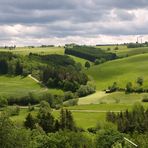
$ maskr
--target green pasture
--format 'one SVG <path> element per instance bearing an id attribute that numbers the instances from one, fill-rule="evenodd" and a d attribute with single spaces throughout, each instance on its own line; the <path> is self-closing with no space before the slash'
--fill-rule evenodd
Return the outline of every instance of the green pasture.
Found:
<path id="1" fill-rule="evenodd" d="M 45 92 L 49 92 L 53 94 L 59 94 L 63 93 L 63 91 L 55 89 L 48 89 L 44 87 L 43 87 L 39 84 L 30 78 L 28 77 L 23 77 L 19 76 L 15 77 L 4 76 L 0 76 L 0 96 L 8 97 L 9 96 L 17 96 L 15 97 L 23 96 L 27 95 L 29 92 L 33 92 L 32 93 L 40 95 L 40 94 Z"/>
<path id="2" fill-rule="evenodd" d="M 118 103 L 124 103 L 133 104 L 137 102 L 142 102 L 143 97 L 147 95 L 148 95 L 147 93 L 132 93 L 128 94 L 130 93 L 120 92 L 110 93 L 106 93 L 102 91 L 97 91 L 96 93 L 89 95 L 85 97 L 79 98 L 78 105 L 96 104 L 101 104 L 105 103 L 104 104 L 116 103 L 120 104 Z"/>
<path id="3" fill-rule="evenodd" d="M 86 112 L 88 113 L 84 112 L 72 112 L 74 119 L 78 127 L 83 127 L 81 128 L 87 129 L 87 128 L 96 126 L 98 122 L 105 122 L 105 117 L 106 113 L 98 113 Z M 19 115 L 17 116 L 12 116 L 11 119 L 16 125 L 21 126 L 22 126 L 25 120 L 25 119 L 29 112 L 27 108 L 23 108 L 22 110 L 21 108 Z M 56 110 L 55 111 L 54 109 L 53 114 L 56 119 L 59 119 L 59 116 L 60 112 Z M 37 110 L 31 112 L 32 115 L 36 116 L 37 114 L 38 109 L 35 109 Z"/>
<path id="4" fill-rule="evenodd" d="M 90 78 L 96 86 L 97 88 L 97 90 L 102 90 L 106 89 L 114 83 L 112 82 L 117 82 L 118 86 L 124 88 L 127 83 L 127 82 L 131 82 L 136 86 L 135 82 L 136 84 L 137 77 L 143 77 L 144 81 L 144 87 L 147 88 L 148 88 L 148 69 L 147 71 L 148 65 L 148 54 L 142 54 L 138 55 L 125 58 L 107 62 L 105 63 L 100 65 L 94 66 L 87 70 L 85 70 L 86 74 L 88 74 Z"/>
<path id="5" fill-rule="evenodd" d="M 29 53 L 33 53 L 44 54 L 42 55 L 47 54 L 64 54 L 64 48 L 62 47 L 50 47 L 44 48 L 38 47 L 32 48 L 24 47 L 20 47 L 13 50 L 5 49 L 0 49 L 0 51 L 3 51 L 12 52 L 16 54 L 24 55 L 28 55 Z"/>
<path id="6" fill-rule="evenodd" d="M 71 110 L 75 121 L 78 127 L 83 127 L 81 128 L 87 129 L 87 128 L 96 126 L 99 123 L 103 124 L 104 122 L 105 124 L 106 116 L 106 112 L 109 111 L 119 112 L 120 111 L 125 111 L 127 109 L 131 110 L 133 106 L 132 104 L 117 104 L 113 103 L 115 104 L 96 104 L 86 105 L 82 105 L 70 107 L 66 108 L 70 110 Z M 28 108 L 21 108 L 20 114 L 17 116 L 13 116 L 11 117 L 12 121 L 14 121 L 16 125 L 22 126 L 28 113 L 29 113 Z M 56 119 L 59 119 L 60 110 L 53 110 L 53 114 Z M 36 116 L 38 111 L 38 107 L 37 109 L 36 107 L 34 111 L 32 111 L 32 115 Z M 146 109 L 148 106 L 148 104 L 144 103 L 143 104 Z"/>
<path id="7" fill-rule="evenodd" d="M 120 57 L 124 57 L 136 55 L 141 54 L 148 53 L 148 47 L 144 47 L 134 48 L 127 48 L 127 46 L 123 45 L 117 45 L 119 46 L 113 45 L 115 46 L 97 46 L 97 48 L 100 48 L 107 51 L 107 52 L 111 52 L 115 53 Z M 115 50 L 115 47 L 118 47 L 118 50 Z M 110 48 L 110 50 L 107 49 Z"/>

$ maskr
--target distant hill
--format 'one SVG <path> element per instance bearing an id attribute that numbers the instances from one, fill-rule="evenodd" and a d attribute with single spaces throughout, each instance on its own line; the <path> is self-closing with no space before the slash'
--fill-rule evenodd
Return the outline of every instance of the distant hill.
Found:
<path id="1" fill-rule="evenodd" d="M 113 82 L 117 82 L 120 87 L 125 87 L 125 86 L 127 82 L 132 82 L 134 85 L 137 78 L 138 77 L 143 77 L 144 81 L 144 87 L 147 87 L 148 89 L 148 54 L 146 53 L 147 54 L 142 54 L 129 57 L 112 61 L 107 62 L 103 64 L 95 66 L 92 66 L 90 69 L 86 70 L 86 73 L 93 79 L 95 84 L 96 84 L 98 90 L 102 90 L 113 84 Z"/>

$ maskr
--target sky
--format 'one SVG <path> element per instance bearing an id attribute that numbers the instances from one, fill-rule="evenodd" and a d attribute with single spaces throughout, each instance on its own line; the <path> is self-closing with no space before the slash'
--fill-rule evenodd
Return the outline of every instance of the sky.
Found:
<path id="1" fill-rule="evenodd" d="M 143 41 L 148 41 L 148 0 L 83 0 L 0 0 L 0 46 L 11 45 L 23 46 L 34 45 L 63 45 L 67 43 L 72 43 L 92 45 L 99 44 L 113 44 L 131 42 L 136 42 L 137 37 L 142 37 Z"/>

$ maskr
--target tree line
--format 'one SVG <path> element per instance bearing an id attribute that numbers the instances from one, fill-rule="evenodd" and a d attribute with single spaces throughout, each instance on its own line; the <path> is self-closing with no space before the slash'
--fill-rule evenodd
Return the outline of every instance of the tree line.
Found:
<path id="1" fill-rule="evenodd" d="M 120 113 L 116 114 L 113 112 L 108 112 L 106 116 L 107 121 L 113 122 L 113 123 L 117 124 L 117 127 L 120 132 L 125 133 L 135 133 L 133 132 L 143 133 L 143 134 L 148 132 L 148 109 L 144 109 L 143 105 L 137 104 L 133 107 L 132 111 L 127 110 L 124 112 L 121 111 Z"/>
<path id="2" fill-rule="evenodd" d="M 79 89 L 81 85 L 86 85 L 88 81 L 88 76 L 83 72 L 82 71 L 82 66 L 80 63 L 76 63 L 73 59 L 67 56 L 63 55 L 55 55 L 57 54 L 49 55 L 41 55 L 30 53 L 29 56 L 23 56 L 15 55 L 11 53 L 7 52 L 3 52 L 1 53 L 0 54 L 0 74 L 17 75 L 28 76 L 26 75 L 31 74 L 48 87 L 53 88 L 59 88 L 64 90 L 65 91 L 70 91 L 75 92 Z"/>
<path id="3" fill-rule="evenodd" d="M 116 54 L 114 53 L 112 53 L 106 52 L 98 48 L 86 46 L 79 46 L 78 45 L 71 47 L 67 47 L 66 45 L 65 50 L 65 54 L 68 54 L 73 55 L 78 57 L 83 58 L 90 61 L 95 62 L 96 60 L 100 61 L 98 60 L 102 60 L 102 62 L 110 60 L 113 60 L 117 58 Z"/>

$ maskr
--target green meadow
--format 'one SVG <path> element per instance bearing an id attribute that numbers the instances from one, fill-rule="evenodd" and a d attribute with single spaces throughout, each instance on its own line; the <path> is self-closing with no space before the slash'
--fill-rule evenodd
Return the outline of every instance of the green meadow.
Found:
<path id="1" fill-rule="evenodd" d="M 146 70 L 148 67 L 148 54 L 139 54 L 141 55 L 137 55 L 125 58 L 119 59 L 112 61 L 107 62 L 103 64 L 95 66 L 92 66 L 90 69 L 86 70 L 86 72 L 90 77 L 96 86 L 97 88 L 97 90 L 102 90 L 106 89 L 114 83 L 112 82 L 117 82 L 118 86 L 124 88 L 126 87 L 127 82 L 132 82 L 134 86 L 138 77 L 143 77 L 144 81 L 144 87 L 147 88 L 148 86 L 148 71 Z"/>
<path id="2" fill-rule="evenodd" d="M 16 77 L 4 76 L 0 76 L 0 96 L 6 97 L 13 96 L 18 97 L 27 95 L 28 93 L 32 93 L 40 95 L 41 94 L 45 92 L 50 92 L 54 94 L 59 94 L 64 93 L 60 90 L 54 89 L 48 89 L 42 86 L 33 80 L 29 77 L 22 77 L 18 76 Z"/>
<path id="3" fill-rule="evenodd" d="M 4 49 L 0 49 L 0 51 L 3 51 L 12 52 L 16 54 L 27 55 L 30 53 L 46 54 L 64 54 L 64 48 L 62 47 L 48 47 L 44 48 L 38 47 L 33 48 L 23 47 L 18 47 L 20 48 L 16 48 L 15 50 Z"/>
<path id="4" fill-rule="evenodd" d="M 103 91 L 113 84 L 113 82 L 117 82 L 118 86 L 124 88 L 127 82 L 132 82 L 136 88 L 136 81 L 137 77 L 143 77 L 144 81 L 143 86 L 148 89 L 148 69 L 147 71 L 148 65 L 148 48 L 145 47 L 141 48 L 135 48 L 129 49 L 125 46 L 119 46 L 118 45 L 119 49 L 115 51 L 114 49 L 116 46 L 100 46 L 96 48 L 101 48 L 105 50 L 108 48 L 112 49 L 108 52 L 115 52 L 119 56 L 123 56 L 124 58 L 111 61 L 99 65 L 95 65 L 90 62 L 91 66 L 88 70 L 84 68 L 85 63 L 87 60 L 73 56 L 70 56 L 77 62 L 81 63 L 84 69 L 82 70 L 88 75 L 90 80 L 96 85 L 96 93 L 85 97 L 79 98 L 78 105 L 76 106 L 67 107 L 67 109 L 71 110 L 77 125 L 85 129 L 95 126 L 99 122 L 103 124 L 105 121 L 105 116 L 107 111 L 113 111 L 115 112 L 124 111 L 127 109 L 131 110 L 134 104 L 141 101 L 144 96 L 148 94 L 145 93 L 139 94 L 138 93 L 126 94 L 123 92 L 118 92 L 107 94 Z M 42 86 L 30 78 L 28 77 L 19 77 L 21 76 L 14 77 L 4 76 L 0 76 L 0 96 L 24 96 L 31 92 L 35 94 L 39 95 L 45 92 L 49 92 L 53 94 L 63 94 L 63 91 L 55 89 L 48 89 Z M 0 51 L 7 51 L 12 52 L 16 54 L 27 55 L 32 52 L 32 53 L 45 54 L 64 54 L 64 48 L 62 47 L 33 48 L 26 48 L 17 48 L 13 50 L 0 49 Z M 22 125 L 28 113 L 29 113 L 27 107 L 21 109 L 19 116 L 14 116 L 10 118 L 18 125 Z M 54 110 L 53 115 L 57 118 L 59 118 L 59 110 Z M 37 114 L 38 108 L 37 108 L 31 113 L 35 116 Z M 144 107 L 148 107 L 148 103 L 142 103 Z"/>

